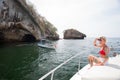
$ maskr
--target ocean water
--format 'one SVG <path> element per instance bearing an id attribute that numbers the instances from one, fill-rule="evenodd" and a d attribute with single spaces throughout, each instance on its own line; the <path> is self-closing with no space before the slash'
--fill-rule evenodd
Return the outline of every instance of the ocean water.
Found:
<path id="1" fill-rule="evenodd" d="M 56 50 L 53 50 L 41 48 L 36 45 L 39 43 L 35 43 L 27 44 L 29 43 L 15 44 L 4 44 L 0 45 L 0 80 L 37 80 L 52 69 L 53 69 L 66 60 L 73 56 L 77 54 L 79 54 L 81 55 L 75 58 L 71 61 L 66 64 L 56 71 L 55 70 L 54 80 L 68 80 L 76 73 L 78 68 L 79 58 L 81 58 L 81 68 L 88 64 L 87 57 L 90 54 L 96 55 L 97 57 L 99 49 L 94 47 L 93 44 L 93 42 L 94 38 L 87 38 L 83 40 L 60 40 L 52 43 L 57 45 L 55 46 L 57 46 Z M 120 52 L 120 38 L 108 38 L 108 39 L 107 43 L 110 48 L 112 48 L 111 53 L 110 51 L 109 56 L 111 56 L 113 55 L 111 54 L 115 52 L 119 54 Z M 49 76 L 44 80 L 50 80 L 50 76 Z"/>

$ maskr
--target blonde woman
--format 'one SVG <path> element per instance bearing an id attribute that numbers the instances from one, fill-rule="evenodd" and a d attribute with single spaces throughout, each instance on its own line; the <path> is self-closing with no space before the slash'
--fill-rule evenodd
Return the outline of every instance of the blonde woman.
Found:
<path id="1" fill-rule="evenodd" d="M 88 60 L 90 64 L 90 68 L 89 69 L 94 65 L 94 62 L 96 66 L 102 66 L 106 64 L 109 58 L 108 56 L 109 50 L 109 48 L 106 44 L 106 39 L 103 35 L 102 37 L 96 38 L 94 41 L 94 46 L 100 48 L 99 54 L 100 56 L 100 58 L 92 55 L 89 55 Z M 99 43 L 97 43 L 98 40 Z"/>

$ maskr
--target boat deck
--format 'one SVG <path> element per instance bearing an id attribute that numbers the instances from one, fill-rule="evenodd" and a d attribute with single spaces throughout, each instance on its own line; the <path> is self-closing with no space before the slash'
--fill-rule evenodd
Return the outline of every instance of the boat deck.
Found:
<path id="1" fill-rule="evenodd" d="M 75 74 L 70 80 L 120 80 L 120 55 L 119 55 L 115 57 L 110 57 L 107 65 L 103 66 L 93 66 L 92 68 L 88 69 L 90 66 L 89 64 L 84 67 Z"/>

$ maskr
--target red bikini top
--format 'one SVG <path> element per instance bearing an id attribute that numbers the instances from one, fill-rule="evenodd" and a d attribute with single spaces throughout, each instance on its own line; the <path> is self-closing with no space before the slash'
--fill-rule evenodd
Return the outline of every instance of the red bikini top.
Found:
<path id="1" fill-rule="evenodd" d="M 99 54 L 104 55 L 106 55 L 105 51 L 103 49 L 99 51 Z"/>

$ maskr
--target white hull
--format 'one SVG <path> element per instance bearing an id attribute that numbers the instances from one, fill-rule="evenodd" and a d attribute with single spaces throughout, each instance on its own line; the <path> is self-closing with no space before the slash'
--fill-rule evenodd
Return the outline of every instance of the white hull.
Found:
<path id="1" fill-rule="evenodd" d="M 47 45 L 39 44 L 37 45 L 40 47 L 50 49 L 56 49 L 54 48 L 56 47 Z"/>
<path id="2" fill-rule="evenodd" d="M 107 64 L 104 66 L 93 66 L 91 69 L 87 69 L 91 66 L 89 64 L 84 67 L 80 70 L 78 70 L 80 71 L 76 73 L 70 80 L 120 80 L 120 55 L 117 55 L 119 56 L 109 58 L 108 64 Z"/>

